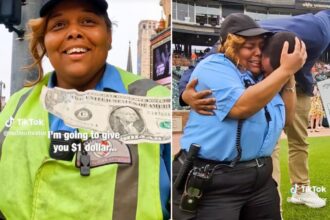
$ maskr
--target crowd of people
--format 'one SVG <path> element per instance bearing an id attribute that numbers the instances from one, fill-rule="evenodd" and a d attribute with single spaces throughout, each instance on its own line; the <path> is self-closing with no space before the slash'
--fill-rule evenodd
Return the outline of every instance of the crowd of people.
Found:
<path id="1" fill-rule="evenodd" d="M 188 66 L 195 65 L 197 61 L 210 51 L 210 48 L 205 48 L 204 50 L 200 50 L 194 49 L 191 53 L 190 55 L 185 55 L 184 51 L 183 50 L 182 45 L 176 45 L 175 48 L 177 48 L 172 51 L 173 61 L 172 65 L 175 66 Z"/>
<path id="2" fill-rule="evenodd" d="M 320 132 L 320 131 L 323 127 L 323 120 L 328 121 L 325 117 L 324 107 L 322 101 L 320 92 L 318 87 L 317 82 L 330 78 L 330 65 L 326 64 L 322 62 L 316 62 L 311 71 L 313 75 L 314 83 L 313 97 L 311 97 L 311 108 L 309 114 L 309 131 L 312 132 Z"/>

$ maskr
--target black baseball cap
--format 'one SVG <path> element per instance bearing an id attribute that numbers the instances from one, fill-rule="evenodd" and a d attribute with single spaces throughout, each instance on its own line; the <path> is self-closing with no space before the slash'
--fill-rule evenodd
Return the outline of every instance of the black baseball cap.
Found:
<path id="1" fill-rule="evenodd" d="M 240 13 L 233 13 L 229 15 L 225 18 L 225 19 L 221 25 L 220 35 L 222 43 L 226 40 L 228 33 L 231 33 L 237 35 L 246 37 L 250 37 L 267 34 L 271 34 L 271 32 L 264 29 L 260 27 L 260 25 L 250 17 L 244 14 Z"/>
<path id="2" fill-rule="evenodd" d="M 41 18 L 47 15 L 47 13 L 49 13 L 51 9 L 53 9 L 56 5 L 62 1 L 63 0 L 42 0 L 42 6 L 39 13 Z M 84 1 L 91 2 L 98 10 L 98 11 L 102 13 L 103 14 L 107 14 L 107 11 L 108 5 L 106 1 L 107 0 L 86 0 Z"/>

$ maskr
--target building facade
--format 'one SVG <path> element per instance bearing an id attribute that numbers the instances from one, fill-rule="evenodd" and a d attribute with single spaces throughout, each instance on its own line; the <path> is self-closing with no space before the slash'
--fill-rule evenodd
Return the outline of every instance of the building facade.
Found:
<path id="1" fill-rule="evenodd" d="M 162 6 L 163 10 L 163 12 L 165 16 L 166 25 L 167 27 L 170 26 L 171 22 L 171 0 L 160 0 L 160 5 Z"/>
<path id="2" fill-rule="evenodd" d="M 1 98 L 0 96 L 1 101 L 0 99 L 0 113 L 2 111 L 6 103 L 6 102 L 5 98 L 7 97 L 3 96 Z"/>
<path id="3" fill-rule="evenodd" d="M 330 9 L 329 0 L 318 0 L 313 1 L 307 0 L 173 0 L 172 7 L 173 33 L 172 44 L 173 52 L 172 66 L 173 74 L 172 84 L 173 90 L 173 109 L 183 109 L 178 103 L 178 83 L 182 73 L 189 65 L 193 64 L 192 53 L 195 57 L 197 50 L 197 55 L 203 56 L 205 47 L 212 47 L 218 41 L 221 28 L 221 24 L 225 17 L 232 13 L 243 13 L 248 15 L 256 20 L 260 20 L 285 17 L 306 13 L 315 13 L 323 9 Z M 321 57 L 320 60 L 326 63 L 330 63 L 330 48 L 328 48 Z"/>
<path id="4" fill-rule="evenodd" d="M 156 34 L 156 30 L 158 22 L 153 20 L 142 20 L 139 24 L 138 44 L 137 53 L 137 71 L 140 76 L 151 79 L 150 72 L 150 42 L 151 36 Z"/>
<path id="5" fill-rule="evenodd" d="M 5 105 L 5 96 L 1 95 L 4 93 L 2 93 L 3 89 L 7 88 L 6 87 L 4 82 L 2 81 L 0 81 L 0 112 L 1 112 Z"/>
<path id="6" fill-rule="evenodd" d="M 179 88 L 178 84 L 183 73 L 188 67 L 195 63 L 193 57 L 202 56 L 218 41 L 221 28 L 221 24 L 225 17 L 232 13 L 243 13 L 248 15 L 256 20 L 260 20 L 272 18 L 278 18 L 307 13 L 315 13 L 323 9 L 330 9 L 329 0 L 237 0 L 173 0 L 172 7 L 172 26 L 173 30 L 172 35 L 172 101 L 173 117 L 174 133 L 173 140 L 177 140 L 182 132 L 188 117 L 189 111 L 189 107 L 182 107 L 179 103 Z M 326 63 L 330 64 L 330 46 L 319 59 Z"/>
<path id="7" fill-rule="evenodd" d="M 150 70 L 151 74 L 151 78 L 158 83 L 163 85 L 171 89 L 171 60 L 172 62 L 171 53 L 171 4 L 172 0 L 160 0 L 159 3 L 162 7 L 164 16 L 162 16 L 157 27 L 156 34 L 152 36 L 150 48 L 151 50 L 150 58 L 151 62 Z"/>
<path id="8" fill-rule="evenodd" d="M 191 45 L 206 46 L 212 46 L 218 40 L 221 23 L 225 17 L 232 13 L 243 13 L 248 15 L 256 20 L 262 20 L 272 18 L 278 18 L 306 13 L 314 13 L 320 10 L 330 8 L 329 0 L 310 1 L 304 0 L 173 0 L 172 12 L 173 26 L 173 43 L 177 46 L 174 48 L 182 48 L 182 52 L 185 57 L 190 57 L 192 53 Z"/>

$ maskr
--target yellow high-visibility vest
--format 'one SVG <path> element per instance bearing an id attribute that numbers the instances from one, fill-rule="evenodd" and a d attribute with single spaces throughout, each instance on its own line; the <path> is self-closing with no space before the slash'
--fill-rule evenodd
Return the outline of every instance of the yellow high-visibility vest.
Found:
<path id="1" fill-rule="evenodd" d="M 39 97 L 43 86 L 48 84 L 50 73 L 44 77 L 42 81 L 32 88 L 25 88 L 14 94 L 9 101 L 0 116 L 0 210 L 7 220 L 64 220 L 68 219 L 91 220 L 129 220 L 133 219 L 142 220 L 154 220 L 163 219 L 161 204 L 159 183 L 160 163 L 160 144 L 145 143 L 128 146 L 131 152 L 132 164 L 113 164 L 92 168 L 90 177 L 82 177 L 79 170 L 75 165 L 75 157 L 72 161 L 56 160 L 49 157 L 50 140 L 47 134 L 49 130 L 48 112 L 42 106 Z M 125 87 L 130 94 L 158 97 L 163 96 L 169 96 L 169 89 L 156 84 L 150 80 L 146 80 L 118 68 L 122 80 Z M 37 125 L 27 124 L 21 127 L 15 119 L 9 127 L 7 126 L 12 116 L 16 119 L 35 119 L 44 122 Z M 46 135 L 30 135 L 44 131 Z M 6 132 L 12 133 L 6 136 Z"/>

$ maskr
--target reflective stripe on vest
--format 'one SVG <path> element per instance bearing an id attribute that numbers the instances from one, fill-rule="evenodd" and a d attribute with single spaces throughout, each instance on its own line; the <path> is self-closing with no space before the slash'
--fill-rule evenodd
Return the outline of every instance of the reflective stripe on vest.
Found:
<path id="1" fill-rule="evenodd" d="M 135 219 L 137 214 L 138 193 L 139 187 L 137 182 L 132 188 L 130 183 L 134 182 L 138 180 L 139 174 L 139 163 L 138 150 L 137 145 L 129 145 L 132 157 L 132 159 L 134 162 L 131 166 L 119 165 L 117 171 L 116 183 L 115 190 L 114 200 L 113 217 L 114 220 L 131 219 Z M 158 84 L 153 81 L 146 79 L 139 79 L 128 85 L 128 93 L 132 95 L 146 96 L 148 91 L 158 85 Z"/>
<path id="2" fill-rule="evenodd" d="M 2 213 L 0 209 L 0 220 L 6 220 L 6 219 Z"/>
<path id="3" fill-rule="evenodd" d="M 114 199 L 113 218 L 114 220 L 127 219 L 135 219 L 136 215 L 137 208 L 138 194 L 138 183 L 132 187 L 131 184 L 132 182 L 136 182 L 137 179 L 138 181 L 139 169 L 138 150 L 137 145 L 130 145 L 129 147 L 131 152 L 132 160 L 133 162 L 131 166 L 127 166 L 119 165 L 117 171 Z"/>
<path id="4" fill-rule="evenodd" d="M 154 87 L 158 85 L 157 83 L 148 79 L 141 79 L 131 83 L 128 87 L 128 93 L 134 95 L 142 96 L 146 96 L 148 91 Z"/>

